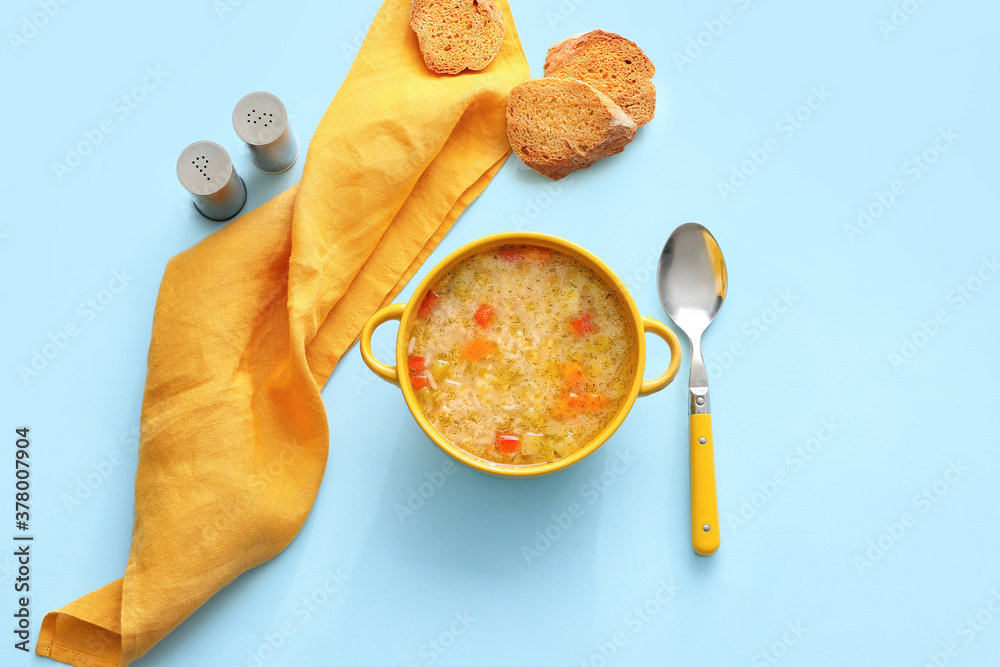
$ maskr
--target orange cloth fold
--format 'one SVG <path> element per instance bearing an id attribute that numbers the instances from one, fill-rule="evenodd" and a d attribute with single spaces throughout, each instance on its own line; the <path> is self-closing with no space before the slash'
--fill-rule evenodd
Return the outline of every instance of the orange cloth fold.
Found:
<path id="1" fill-rule="evenodd" d="M 45 616 L 35 652 L 77 667 L 128 665 L 141 656 L 213 595 L 243 572 L 274 557 L 294 539 L 312 507 L 327 461 L 328 427 L 320 390 L 369 317 L 398 293 L 465 208 L 485 188 L 509 154 L 504 115 L 508 92 L 530 74 L 506 0 L 495 0 L 505 15 L 506 35 L 498 57 L 482 72 L 441 77 L 426 70 L 409 23 L 410 0 L 386 0 L 374 21 L 353 65 L 313 136 L 300 184 L 238 219 L 168 262 L 156 305 L 143 404 L 132 545 L 124 577 Z"/>

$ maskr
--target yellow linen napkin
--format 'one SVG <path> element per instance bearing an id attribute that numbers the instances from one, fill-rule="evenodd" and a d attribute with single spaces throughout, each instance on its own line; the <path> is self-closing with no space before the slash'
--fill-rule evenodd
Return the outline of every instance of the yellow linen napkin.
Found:
<path id="1" fill-rule="evenodd" d="M 320 389 L 369 317 L 398 293 L 467 205 L 483 190 L 510 153 L 505 128 L 505 104 L 510 89 L 530 74 L 506 0 L 495 0 L 505 15 L 506 34 L 498 57 L 484 71 L 443 77 L 427 70 L 408 24 L 410 0 L 385 0 L 352 67 L 313 136 L 301 183 L 170 260 L 157 299 L 143 406 L 132 545 L 124 577 L 45 616 L 35 652 L 78 667 L 127 665 L 139 658 L 208 599 L 243 572 L 276 556 L 295 538 L 313 504 L 328 458 L 328 426 Z"/>

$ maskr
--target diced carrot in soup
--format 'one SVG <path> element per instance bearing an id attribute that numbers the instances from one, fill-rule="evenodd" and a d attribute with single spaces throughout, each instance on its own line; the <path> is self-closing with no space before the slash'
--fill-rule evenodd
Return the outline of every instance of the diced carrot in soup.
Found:
<path id="1" fill-rule="evenodd" d="M 596 412 L 604 408 L 607 403 L 606 397 L 600 394 L 594 393 L 587 393 L 583 398 L 583 409 L 589 412 Z"/>
<path id="2" fill-rule="evenodd" d="M 410 372 L 419 372 L 424 370 L 424 364 L 425 362 L 424 357 L 418 356 L 410 356 L 408 362 L 408 367 Z"/>
<path id="3" fill-rule="evenodd" d="M 531 262 L 540 263 L 546 262 L 550 259 L 551 253 L 550 249 L 542 247 L 529 247 L 525 252 L 525 259 Z"/>
<path id="4" fill-rule="evenodd" d="M 584 406 L 584 397 L 574 392 L 568 392 L 563 399 L 565 406 L 572 410 L 578 410 Z"/>
<path id="5" fill-rule="evenodd" d="M 563 376 L 567 383 L 570 391 L 579 393 L 583 391 L 586 384 L 586 380 L 581 368 L 578 363 L 569 362 L 564 365 L 563 372 Z"/>
<path id="6" fill-rule="evenodd" d="M 483 338 L 476 338 L 462 349 L 462 354 L 472 362 L 478 362 L 486 356 L 492 351 L 493 347 L 491 342 Z"/>

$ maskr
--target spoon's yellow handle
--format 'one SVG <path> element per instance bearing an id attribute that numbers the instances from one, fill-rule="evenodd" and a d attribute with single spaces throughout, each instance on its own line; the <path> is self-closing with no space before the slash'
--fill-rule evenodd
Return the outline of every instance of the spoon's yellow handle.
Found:
<path id="1" fill-rule="evenodd" d="M 720 545 L 720 528 L 719 524 L 713 447 L 711 414 L 691 414 L 690 419 L 690 455 L 692 544 L 694 549 L 699 555 L 707 556 L 716 552 Z"/>

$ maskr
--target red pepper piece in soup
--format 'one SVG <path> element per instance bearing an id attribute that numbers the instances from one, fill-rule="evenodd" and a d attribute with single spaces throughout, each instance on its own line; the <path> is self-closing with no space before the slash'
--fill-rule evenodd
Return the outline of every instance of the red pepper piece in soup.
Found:
<path id="1" fill-rule="evenodd" d="M 425 318 L 429 317 L 435 304 L 439 298 L 438 294 L 432 291 L 429 291 L 423 300 L 418 310 L 418 316 Z"/>
<path id="2" fill-rule="evenodd" d="M 496 442 L 498 450 L 503 453 L 512 453 L 517 452 L 520 448 L 520 439 L 516 435 L 508 433 L 496 435 Z"/>

